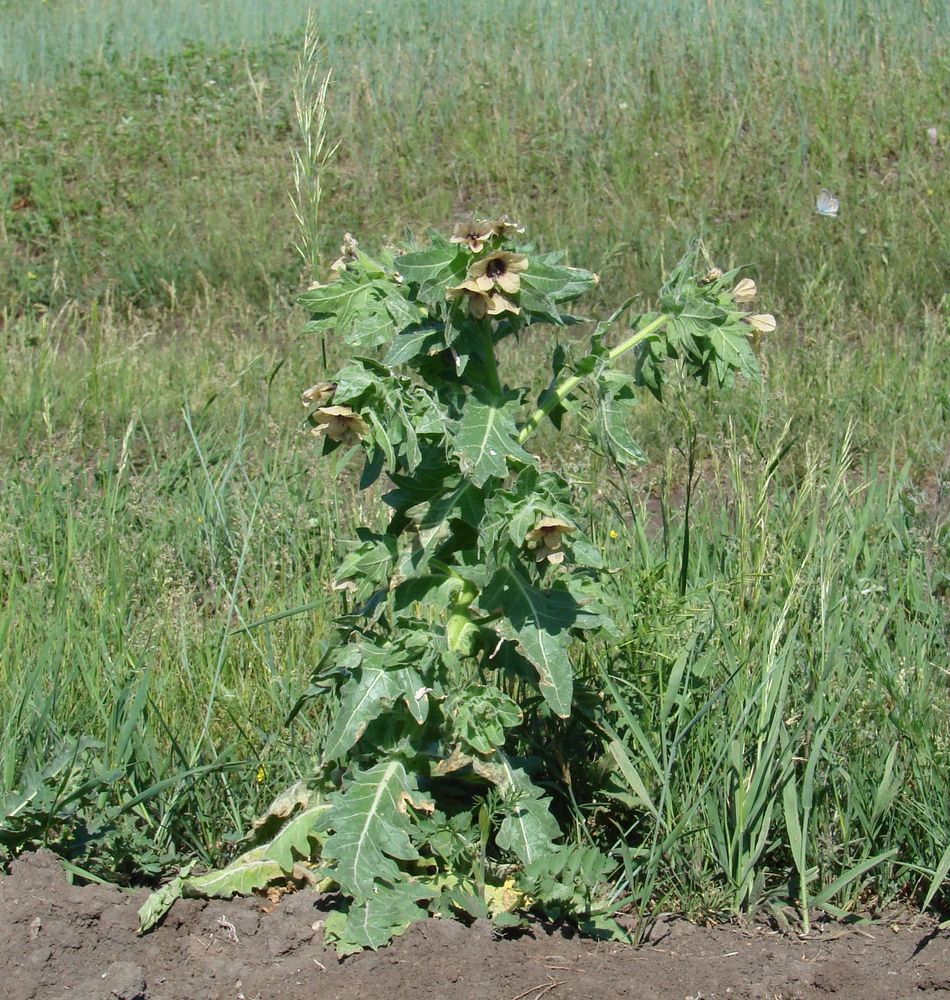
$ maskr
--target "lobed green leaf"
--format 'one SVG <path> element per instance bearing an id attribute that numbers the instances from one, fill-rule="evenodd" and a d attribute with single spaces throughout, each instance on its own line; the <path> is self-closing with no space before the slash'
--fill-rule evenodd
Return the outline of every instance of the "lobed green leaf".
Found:
<path id="1" fill-rule="evenodd" d="M 407 772 L 401 760 L 384 760 L 364 772 L 354 768 L 347 779 L 343 790 L 330 796 L 331 810 L 326 818 L 326 826 L 333 831 L 324 846 L 323 856 L 333 880 L 359 904 L 372 898 L 380 881 L 393 885 L 400 880 L 401 873 L 395 861 L 415 860 L 419 855 L 410 838 L 410 807 L 429 812 L 433 807 L 430 799 L 419 792 L 415 776 Z"/>
<path id="2" fill-rule="evenodd" d="M 464 402 L 460 421 L 454 444 L 463 472 L 471 478 L 476 487 L 482 487 L 491 477 L 502 478 L 507 476 L 509 459 L 531 465 L 538 460 L 523 448 L 518 441 L 518 429 L 514 421 L 521 406 L 518 394 L 510 393 L 498 397 L 482 389 L 476 389 Z"/>

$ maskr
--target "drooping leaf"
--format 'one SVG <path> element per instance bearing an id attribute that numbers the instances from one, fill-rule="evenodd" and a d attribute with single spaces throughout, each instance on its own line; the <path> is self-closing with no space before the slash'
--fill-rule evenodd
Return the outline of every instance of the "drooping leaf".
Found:
<path id="1" fill-rule="evenodd" d="M 409 807 L 430 812 L 433 807 L 430 799 L 418 791 L 415 776 L 408 773 L 400 760 L 384 760 L 366 771 L 354 769 L 343 790 L 330 796 L 331 810 L 326 819 L 326 826 L 333 831 L 324 846 L 323 855 L 329 875 L 358 903 L 371 899 L 378 879 L 393 885 L 402 877 L 396 862 L 417 859 L 418 854 L 410 839 L 411 822 Z"/>
<path id="2" fill-rule="evenodd" d="M 285 874 L 292 872 L 297 861 L 310 859 L 312 855 L 311 845 L 323 816 L 330 808 L 329 804 L 323 800 L 303 809 L 291 817 L 269 843 L 265 847 L 265 857 L 274 860 Z"/>
<path id="3" fill-rule="evenodd" d="M 573 300 L 597 285 L 598 280 L 596 275 L 583 269 L 568 267 L 552 261 L 551 256 L 530 255 L 528 268 L 521 276 L 523 303 L 528 302 L 527 308 L 535 308 L 532 304 L 536 298 L 539 303 L 559 303 Z"/>
<path id="4" fill-rule="evenodd" d="M 678 311 L 681 318 L 685 320 L 696 320 L 708 325 L 723 321 L 726 317 L 727 313 L 721 306 L 702 297 L 696 297 L 690 299 L 680 307 Z"/>
<path id="5" fill-rule="evenodd" d="M 234 895 L 246 895 L 264 888 L 277 879 L 286 878 L 288 873 L 281 864 L 266 855 L 266 846 L 262 846 L 246 853 L 224 868 L 201 875 L 189 877 L 182 885 L 182 894 L 199 897 L 228 898 Z"/>
<path id="6" fill-rule="evenodd" d="M 290 877 L 302 881 L 313 881 L 313 875 L 305 863 L 313 854 L 313 841 L 321 825 L 321 819 L 330 809 L 328 802 L 314 801 L 317 796 L 298 782 L 277 796 L 265 813 L 253 825 L 256 837 L 278 825 L 273 836 L 244 853 L 223 868 L 199 875 L 191 875 L 192 865 L 186 866 L 176 878 L 149 896 L 139 911 L 139 933 L 144 933 L 160 920 L 177 899 L 184 897 L 199 898 L 229 898 L 234 895 L 247 895 Z"/>
<path id="7" fill-rule="evenodd" d="M 368 416 L 372 431 L 373 442 L 383 455 L 389 468 L 396 468 L 396 447 L 390 433 L 391 427 L 389 421 L 383 423 L 375 411 L 369 411 Z"/>
<path id="8" fill-rule="evenodd" d="M 411 550 L 404 553 L 399 566 L 401 575 L 405 577 L 422 573 L 427 569 L 430 560 L 440 546 L 451 534 L 451 521 L 459 519 L 474 527 L 478 525 L 481 514 L 482 497 L 471 480 L 461 479 L 454 486 L 446 483 L 446 491 L 434 499 L 410 508 L 407 513 L 412 518 L 417 532 L 416 543 Z"/>
<path id="9" fill-rule="evenodd" d="M 353 276 L 344 274 L 337 280 L 324 285 L 320 285 L 301 294 L 299 298 L 300 304 L 306 309 L 318 316 L 335 316 L 359 311 L 370 297 L 372 290 L 370 285 Z"/>
<path id="10" fill-rule="evenodd" d="M 458 579 L 445 573 L 432 572 L 417 576 L 412 576 L 399 583 L 392 592 L 394 613 L 397 617 L 413 615 L 413 604 L 423 603 L 438 609 L 444 609 L 450 604 L 459 584 Z"/>
<path id="11" fill-rule="evenodd" d="M 619 372 L 608 371 L 602 373 L 597 382 L 598 400 L 592 428 L 596 440 L 606 454 L 620 466 L 645 463 L 646 456 L 633 437 L 630 428 L 632 421 L 632 410 L 637 402 L 631 386 L 631 377 Z"/>
<path id="12" fill-rule="evenodd" d="M 181 874 L 149 895 L 138 911 L 139 924 L 137 933 L 144 934 L 161 920 L 176 901 L 182 897 L 183 891 L 183 885 L 194 863 L 190 863 L 182 869 Z"/>
<path id="13" fill-rule="evenodd" d="M 636 384 L 647 387 L 653 396 L 658 400 L 662 400 L 662 388 L 664 381 L 663 363 L 668 356 L 666 339 L 656 335 L 647 339 L 637 348 L 634 375 Z"/>
<path id="14" fill-rule="evenodd" d="M 434 398 L 427 391 L 416 389 L 413 394 L 413 405 L 412 410 L 416 434 L 421 437 L 429 435 L 440 437 L 444 434 L 448 418 L 444 405 Z"/>
<path id="15" fill-rule="evenodd" d="M 738 323 L 714 328 L 710 335 L 710 340 L 717 357 L 732 369 L 739 372 L 751 381 L 758 381 L 760 375 L 758 363 L 747 333 L 742 324 Z M 724 372 L 720 371 L 720 384 L 726 381 Z"/>
<path id="16" fill-rule="evenodd" d="M 253 821 L 252 826 L 256 830 L 268 827 L 273 821 L 284 822 L 297 808 L 304 808 L 309 805 L 313 793 L 310 792 L 302 781 L 298 781 L 282 791 L 275 797 L 262 815 Z"/>
<path id="17" fill-rule="evenodd" d="M 447 480 L 457 481 L 458 471 L 456 464 L 447 462 L 443 450 L 436 448 L 426 450 L 423 456 L 423 462 L 412 476 L 394 471 L 390 476 L 396 488 L 383 495 L 382 500 L 396 511 L 406 512 L 411 508 L 436 498 L 444 492 Z"/>
<path id="18" fill-rule="evenodd" d="M 348 404 L 360 399 L 367 390 L 378 385 L 380 375 L 369 368 L 359 360 L 354 360 L 343 368 L 336 377 L 336 388 L 333 395 L 333 402 L 337 404 Z"/>
<path id="19" fill-rule="evenodd" d="M 389 283 L 383 286 L 385 293 L 383 299 L 386 310 L 393 322 L 397 331 L 401 331 L 408 327 L 418 324 L 423 314 L 418 305 L 407 300 L 403 284 Z"/>
<path id="20" fill-rule="evenodd" d="M 443 324 L 427 323 L 417 323 L 404 329 L 394 338 L 384 360 L 385 364 L 392 367 L 412 360 L 420 354 L 428 352 L 433 346 L 437 346 L 441 344 L 443 333 Z"/>
<path id="21" fill-rule="evenodd" d="M 355 583 L 357 599 L 362 600 L 387 581 L 398 556 L 397 540 L 390 535 L 373 533 L 363 530 L 364 540 L 346 556 L 337 571 L 335 578 L 337 585 L 351 580 Z"/>
<path id="22" fill-rule="evenodd" d="M 367 636 L 340 648 L 336 661 L 351 675 L 342 688 L 340 702 L 330 731 L 324 743 L 323 756 L 324 763 L 342 759 L 359 740 L 370 723 L 385 711 L 392 710 L 400 698 L 416 723 L 421 725 L 425 721 L 428 711 L 427 687 L 422 678 L 440 654 L 432 641 L 431 625 L 423 622 L 418 629 L 409 618 L 389 642 Z"/>
<path id="23" fill-rule="evenodd" d="M 230 898 L 235 895 L 247 895 L 263 889 L 277 881 L 286 881 L 288 877 L 303 881 L 313 881 L 313 875 L 309 868 L 301 864 L 294 864 L 288 870 L 276 861 L 265 856 L 266 845 L 246 853 L 224 868 L 201 875 L 180 876 L 150 896 L 139 910 L 139 933 L 143 933 L 159 921 L 178 898 Z"/>
<path id="24" fill-rule="evenodd" d="M 319 794 L 307 788 L 303 781 L 298 781 L 280 792 L 261 815 L 253 821 L 250 833 L 242 843 L 245 850 L 270 842 L 285 825 L 290 817 L 299 810 L 304 810 L 320 801 Z"/>
<path id="25" fill-rule="evenodd" d="M 318 331 L 332 329 L 349 345 L 362 348 L 375 348 L 387 342 L 397 329 L 386 303 L 394 294 L 392 281 L 382 279 L 369 281 L 364 276 L 346 271 L 337 280 L 304 293 L 300 299 L 302 305 L 313 313 L 313 318 L 307 326 L 307 330 Z"/>

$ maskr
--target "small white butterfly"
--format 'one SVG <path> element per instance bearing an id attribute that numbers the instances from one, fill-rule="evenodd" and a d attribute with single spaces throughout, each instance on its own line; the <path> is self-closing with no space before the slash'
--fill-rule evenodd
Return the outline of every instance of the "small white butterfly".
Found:
<path id="1" fill-rule="evenodd" d="M 837 217 L 839 210 L 839 200 L 828 190 L 823 188 L 820 192 L 817 201 L 817 212 L 822 215 L 832 217 Z"/>

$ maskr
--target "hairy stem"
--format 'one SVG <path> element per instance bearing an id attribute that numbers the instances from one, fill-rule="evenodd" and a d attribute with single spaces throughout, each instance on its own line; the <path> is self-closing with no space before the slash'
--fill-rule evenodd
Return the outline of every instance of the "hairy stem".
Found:
<path id="1" fill-rule="evenodd" d="M 534 433 L 550 413 L 559 406 L 582 381 L 589 376 L 575 376 L 564 379 L 543 405 L 534 411 L 521 431 L 518 440 L 521 445 Z M 671 317 L 665 314 L 657 317 L 636 333 L 609 351 L 607 360 L 614 361 L 661 328 Z"/>
<path id="2" fill-rule="evenodd" d="M 502 391 L 495 355 L 495 346 L 490 323 L 484 321 L 480 324 L 482 339 L 482 358 L 485 368 L 487 386 L 492 394 L 500 396 Z"/>

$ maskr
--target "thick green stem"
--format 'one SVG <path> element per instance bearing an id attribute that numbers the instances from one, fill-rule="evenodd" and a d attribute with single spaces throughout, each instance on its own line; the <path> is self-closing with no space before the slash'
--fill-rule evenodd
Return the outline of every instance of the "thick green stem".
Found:
<path id="1" fill-rule="evenodd" d="M 566 399 L 571 392 L 588 376 L 570 376 L 562 382 L 545 402 L 531 416 L 519 434 L 519 444 L 523 444 L 538 428 L 549 414 Z M 671 317 L 665 314 L 657 317 L 636 333 L 609 351 L 607 356 L 609 361 L 614 361 L 661 328 Z"/>
<path id="2" fill-rule="evenodd" d="M 502 391 L 495 355 L 495 346 L 490 322 L 481 322 L 483 363 L 484 362 L 488 388 L 493 395 L 500 396 Z"/>

